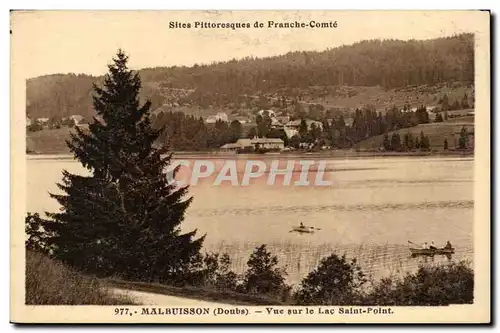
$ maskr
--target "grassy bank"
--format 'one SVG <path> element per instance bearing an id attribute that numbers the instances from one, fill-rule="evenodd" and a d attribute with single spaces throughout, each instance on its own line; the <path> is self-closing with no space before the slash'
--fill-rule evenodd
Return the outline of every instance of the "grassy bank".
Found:
<path id="1" fill-rule="evenodd" d="M 115 288 L 159 294 L 233 305 L 360 305 L 435 306 L 454 304 L 473 304 L 474 274 L 468 263 L 464 262 L 422 266 L 414 273 L 408 273 L 401 277 L 391 276 L 377 280 L 358 282 L 364 279 L 361 268 L 352 264 L 343 257 L 332 255 L 324 259 L 309 273 L 286 299 L 276 294 L 238 292 L 233 289 L 222 289 L 209 285 L 176 287 L 164 284 L 114 279 L 97 279 L 85 276 L 41 254 L 28 251 L 26 265 L 26 305 L 133 305 L 133 301 L 125 296 L 111 296 L 110 289 Z M 266 283 L 266 273 L 256 281 L 257 284 Z"/>
<path id="2" fill-rule="evenodd" d="M 105 285 L 96 278 L 85 276 L 66 266 L 39 253 L 28 251 L 26 257 L 26 281 L 25 285 L 26 293 L 25 301 L 27 305 L 110 305 L 133 304 L 131 300 L 122 296 L 112 296 Z"/>
<path id="3" fill-rule="evenodd" d="M 268 295 L 250 295 L 229 290 L 214 289 L 210 287 L 176 287 L 153 283 L 135 282 L 110 279 L 105 281 L 108 286 L 128 290 L 139 291 L 233 305 L 261 306 L 268 305 L 341 305 L 382 306 L 440 306 L 454 304 L 473 304 L 474 274 L 468 264 L 463 262 L 440 265 L 429 265 L 420 267 L 417 272 L 407 274 L 403 277 L 388 277 L 375 281 L 370 281 L 365 289 L 346 287 L 331 288 L 328 281 L 334 281 L 335 277 L 318 269 L 309 281 L 305 279 L 298 287 L 297 292 L 286 300 Z M 310 281 L 314 281 L 314 287 L 306 286 Z M 304 290 L 308 296 L 303 298 Z M 318 275 L 325 275 L 323 280 Z"/>
<path id="4" fill-rule="evenodd" d="M 199 300 L 215 302 L 234 305 L 284 305 L 285 303 L 277 299 L 269 297 L 256 295 L 252 295 L 240 293 L 230 290 L 222 290 L 209 287 L 197 287 L 193 286 L 177 287 L 165 285 L 157 283 L 148 283 L 132 281 L 126 281 L 114 279 L 105 280 L 107 286 L 123 289 L 153 293 Z"/>
<path id="5" fill-rule="evenodd" d="M 384 136 L 378 136 L 367 139 L 358 144 L 353 149 L 331 150 L 303 151 L 281 152 L 278 154 L 232 154 L 222 153 L 218 150 L 208 151 L 174 151 L 174 157 L 180 157 L 184 159 L 195 158 L 200 156 L 218 158 L 222 159 L 229 158 L 264 158 L 269 156 L 273 157 L 278 156 L 282 158 L 302 157 L 355 158 L 388 157 L 406 157 L 449 156 L 474 156 L 474 150 L 457 150 L 453 149 L 452 133 L 460 129 L 462 125 L 458 125 L 455 123 L 449 123 L 445 126 L 433 124 L 421 125 L 408 129 L 400 130 L 401 135 L 407 132 L 411 132 L 414 136 L 418 136 L 421 130 L 430 137 L 431 151 L 390 152 L 379 151 Z M 68 128 L 61 128 L 27 133 L 27 154 L 32 156 L 41 155 L 53 155 L 66 156 L 71 159 L 73 158 L 66 144 L 65 140 L 70 138 Z M 443 150 L 444 137 L 448 137 L 450 150 Z"/>

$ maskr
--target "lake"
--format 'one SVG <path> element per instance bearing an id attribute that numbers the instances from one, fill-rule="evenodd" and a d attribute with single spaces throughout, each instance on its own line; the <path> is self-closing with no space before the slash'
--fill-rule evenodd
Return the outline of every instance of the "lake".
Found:
<path id="1" fill-rule="evenodd" d="M 189 194 L 195 197 L 186 214 L 183 230 L 197 229 L 200 234 L 207 234 L 204 250 L 229 253 L 233 260 L 233 270 L 244 272 L 249 255 L 255 247 L 265 243 L 279 258 L 281 266 L 288 271 L 288 282 L 296 284 L 319 263 L 320 259 L 333 252 L 357 258 L 363 270 L 374 278 L 401 274 L 414 269 L 426 259 L 409 258 L 408 240 L 418 243 L 434 241 L 437 246 L 443 246 L 448 239 L 457 250 L 451 260 L 473 260 L 473 227 L 474 187 L 473 158 L 449 157 L 385 157 L 374 158 L 326 159 L 325 177 L 333 182 L 331 186 L 297 186 L 267 185 L 266 181 L 257 179 L 248 186 L 231 186 L 227 182 L 215 187 L 211 178 L 207 178 L 190 187 Z M 27 156 L 27 210 L 33 212 L 56 211 L 59 204 L 48 196 L 48 192 L 57 192 L 56 182 L 60 181 L 63 168 L 76 174 L 86 172 L 78 162 L 55 156 Z M 301 222 L 322 229 L 312 234 L 300 234 L 288 232 Z M 228 159 L 238 158 L 238 175 L 242 172 L 246 156 L 211 158 L 220 167 Z M 248 156 L 268 163 L 284 156 Z M 431 262 L 448 262 L 446 257 L 435 257 Z"/>

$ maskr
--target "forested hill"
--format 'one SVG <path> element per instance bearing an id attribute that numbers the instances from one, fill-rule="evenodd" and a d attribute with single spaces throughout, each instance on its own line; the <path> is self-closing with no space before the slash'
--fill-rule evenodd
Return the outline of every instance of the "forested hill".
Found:
<path id="1" fill-rule="evenodd" d="M 292 52 L 279 56 L 264 58 L 250 58 L 190 67 L 163 67 L 142 69 L 140 73 L 143 83 L 142 97 L 152 99 L 154 107 L 167 103 L 205 107 L 223 107 L 241 103 L 250 96 L 277 94 L 291 98 L 302 97 L 305 89 L 312 86 L 379 86 L 389 89 L 412 85 L 431 85 L 446 82 L 457 82 L 472 83 L 474 76 L 474 34 L 464 34 L 456 36 L 423 41 L 379 40 L 368 40 L 319 52 Z M 41 117 L 64 116 L 75 114 L 92 115 L 92 83 L 102 81 L 101 77 L 69 74 L 67 75 L 51 75 L 30 79 L 27 83 L 27 112 L 29 117 Z"/>

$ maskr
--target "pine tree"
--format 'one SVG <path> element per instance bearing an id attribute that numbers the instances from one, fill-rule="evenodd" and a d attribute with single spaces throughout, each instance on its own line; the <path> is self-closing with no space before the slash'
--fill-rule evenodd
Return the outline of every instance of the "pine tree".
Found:
<path id="1" fill-rule="evenodd" d="M 302 118 L 299 127 L 298 131 L 299 135 L 303 138 L 308 134 L 308 127 L 305 119 Z"/>
<path id="2" fill-rule="evenodd" d="M 449 110 L 450 108 L 449 102 L 447 94 L 444 94 L 441 105 L 441 109 L 445 111 Z"/>
<path id="3" fill-rule="evenodd" d="M 384 135 L 383 142 L 382 144 L 385 151 L 390 151 L 391 149 L 391 145 L 389 139 L 389 137 L 387 131 Z"/>
<path id="4" fill-rule="evenodd" d="M 233 120 L 230 124 L 231 138 L 232 142 L 234 142 L 241 138 L 242 132 L 242 127 L 241 123 L 237 120 Z"/>
<path id="5" fill-rule="evenodd" d="M 425 149 L 427 148 L 426 143 L 426 139 L 424 134 L 422 130 L 420 133 L 420 141 L 419 139 L 420 145 L 420 149 Z"/>
<path id="6" fill-rule="evenodd" d="M 253 138 L 257 136 L 257 131 L 256 127 L 251 127 L 248 132 L 247 134 L 247 138 L 253 139 Z"/>
<path id="7" fill-rule="evenodd" d="M 462 127 L 459 139 L 459 149 L 466 149 L 467 147 L 468 136 L 468 132 L 466 128 L 464 127 Z"/>
<path id="8" fill-rule="evenodd" d="M 415 145 L 414 138 L 413 139 L 413 134 L 410 132 L 408 135 L 408 150 L 412 151 Z"/>
<path id="9" fill-rule="evenodd" d="M 151 125 L 150 102 L 139 105 L 140 77 L 127 68 L 128 57 L 120 49 L 110 66 L 102 88 L 94 86 L 94 108 L 100 120 L 95 116 L 87 132 L 77 128 L 67 143 L 74 155 L 88 171 L 89 175 L 81 176 L 63 170 L 63 182 L 57 186 L 66 194 L 50 194 L 63 206 L 60 213 L 47 213 L 49 218 L 44 223 L 44 228 L 55 235 L 51 240 L 54 246 L 54 257 L 74 267 L 101 276 L 119 275 L 124 278 L 148 281 L 166 281 L 181 280 L 189 273 L 191 265 L 197 260 L 205 236 L 195 239 L 196 230 L 181 234 L 180 224 L 183 220 L 185 211 L 192 201 L 192 197 L 184 199 L 189 187 L 175 188 L 164 171 L 171 163 L 172 155 L 166 146 L 155 148 L 155 143 L 165 128 L 155 129 Z"/>
<path id="10" fill-rule="evenodd" d="M 398 132 L 394 132 L 392 135 L 391 140 L 391 147 L 393 151 L 400 151 L 401 149 L 401 138 L 399 133 Z"/>
<path id="11" fill-rule="evenodd" d="M 461 106 L 462 109 L 467 109 L 469 108 L 468 97 L 466 93 L 464 93 L 464 95 L 462 99 Z"/>
<path id="12" fill-rule="evenodd" d="M 404 141 L 403 148 L 406 150 L 410 150 L 409 135 L 408 131 L 407 133 L 404 134 Z"/>
<path id="13" fill-rule="evenodd" d="M 444 140 L 444 150 L 448 150 L 448 142 L 446 138 Z"/>
<path id="14" fill-rule="evenodd" d="M 415 148 L 417 149 L 421 149 L 421 143 L 418 136 L 415 138 Z"/>

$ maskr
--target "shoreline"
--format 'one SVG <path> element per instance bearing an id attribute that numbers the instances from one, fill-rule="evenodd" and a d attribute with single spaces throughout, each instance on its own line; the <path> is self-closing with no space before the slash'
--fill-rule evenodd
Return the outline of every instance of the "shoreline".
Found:
<path id="1" fill-rule="evenodd" d="M 275 157 L 281 158 L 286 157 L 323 157 L 333 159 L 362 158 L 375 158 L 398 157 L 436 157 L 440 158 L 451 157 L 470 157 L 474 158 L 475 154 L 473 150 L 460 151 L 456 150 L 443 151 L 417 152 L 388 152 L 366 151 L 339 150 L 333 151 L 303 152 L 274 152 L 261 154 L 259 153 L 248 153 L 242 154 L 213 151 L 181 151 L 173 152 L 174 159 L 178 156 L 185 158 L 189 158 L 206 157 L 218 159 L 236 158 L 237 159 L 249 159 L 249 157 L 258 157 L 262 158 Z M 47 153 L 32 153 L 26 153 L 27 160 L 46 159 L 64 160 L 73 159 L 73 155 L 65 152 Z"/>

